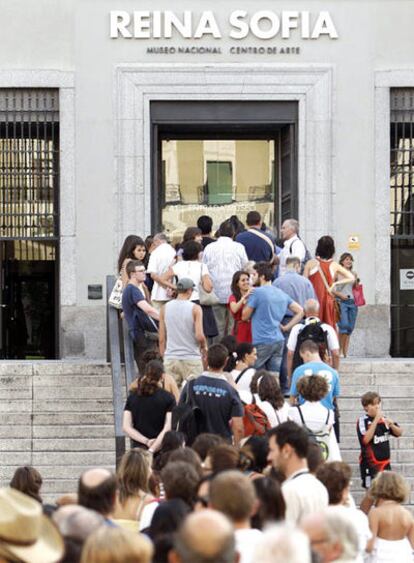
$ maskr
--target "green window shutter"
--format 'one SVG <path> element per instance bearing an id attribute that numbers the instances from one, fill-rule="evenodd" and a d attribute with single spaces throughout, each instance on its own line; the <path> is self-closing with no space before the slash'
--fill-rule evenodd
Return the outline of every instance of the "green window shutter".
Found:
<path id="1" fill-rule="evenodd" d="M 227 204 L 232 202 L 232 163 L 224 161 L 207 161 L 207 180 L 208 204 L 211 205 Z"/>

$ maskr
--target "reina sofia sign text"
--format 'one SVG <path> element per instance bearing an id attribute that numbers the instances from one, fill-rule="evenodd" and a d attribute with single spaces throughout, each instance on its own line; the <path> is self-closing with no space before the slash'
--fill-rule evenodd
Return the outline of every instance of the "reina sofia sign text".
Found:
<path id="1" fill-rule="evenodd" d="M 204 37 L 210 37 L 218 39 L 223 37 L 222 29 L 212 11 L 204 11 L 196 16 L 192 11 L 185 11 L 180 14 L 170 11 L 138 11 L 130 12 L 119 10 L 112 10 L 110 14 L 110 37 L 115 39 L 119 38 L 152 39 L 167 39 L 177 36 L 187 39 L 200 39 Z M 230 13 L 228 20 L 229 29 L 225 33 L 232 39 L 238 40 L 246 38 L 250 34 L 259 39 L 272 39 L 278 36 L 284 39 L 289 39 L 294 31 L 299 32 L 302 39 L 317 39 L 323 35 L 331 39 L 338 39 L 338 34 L 329 12 L 323 11 L 313 15 L 308 11 L 283 11 L 279 14 L 268 10 L 258 11 L 250 15 L 244 10 L 237 10 Z"/>

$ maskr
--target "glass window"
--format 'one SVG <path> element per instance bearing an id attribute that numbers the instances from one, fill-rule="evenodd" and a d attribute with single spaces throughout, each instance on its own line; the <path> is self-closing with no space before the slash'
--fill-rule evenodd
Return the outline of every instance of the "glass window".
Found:
<path id="1" fill-rule="evenodd" d="M 258 210 L 267 224 L 272 226 L 274 222 L 275 190 L 275 179 L 278 175 L 275 171 L 275 140 L 163 140 L 162 145 L 162 185 L 163 201 L 161 215 L 162 226 L 170 235 L 175 243 L 180 240 L 186 227 L 195 225 L 199 215 L 208 214 L 213 218 L 213 228 L 217 229 L 221 222 L 232 215 L 237 215 L 244 223 L 247 213 L 251 210 Z"/>

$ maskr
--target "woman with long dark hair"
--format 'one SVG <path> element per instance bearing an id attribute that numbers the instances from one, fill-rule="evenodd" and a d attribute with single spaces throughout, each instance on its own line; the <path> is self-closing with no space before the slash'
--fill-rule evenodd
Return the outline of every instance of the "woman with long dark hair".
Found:
<path id="1" fill-rule="evenodd" d="M 250 386 L 250 392 L 260 400 L 259 406 L 264 405 L 271 427 L 274 427 L 288 420 L 289 405 L 285 402 L 284 397 L 276 377 L 270 373 L 264 370 L 260 370 L 255 373 L 252 379 Z M 268 405 L 273 409 L 273 411 L 269 410 Z"/>
<path id="2" fill-rule="evenodd" d="M 144 263 L 147 253 L 147 251 L 144 240 L 140 237 L 135 235 L 129 235 L 125 239 L 119 254 L 117 264 L 119 273 L 121 276 L 124 288 L 128 282 L 128 277 L 126 273 L 126 266 L 129 261 L 134 260 L 138 260 Z"/>
<path id="3" fill-rule="evenodd" d="M 249 273 L 245 271 L 236 271 L 233 276 L 231 287 L 232 294 L 230 295 L 228 303 L 231 314 L 234 319 L 233 335 L 234 335 L 238 343 L 245 342 L 252 343 L 251 320 L 245 321 L 241 320 L 243 309 L 247 302 L 247 300 L 252 291 Z"/>
<path id="4" fill-rule="evenodd" d="M 160 449 L 164 435 L 167 431 L 171 430 L 171 415 L 176 402 L 172 394 L 163 389 L 164 366 L 160 361 L 152 360 L 146 364 L 143 376 L 139 379 L 136 391 L 130 393 L 125 406 L 123 418 L 123 431 L 131 438 L 133 446 L 147 449 L 151 452 L 155 452 Z"/>
<path id="5" fill-rule="evenodd" d="M 336 330 L 337 315 L 336 310 L 336 303 L 333 289 L 339 284 L 355 281 L 352 273 L 341 265 L 333 260 L 335 250 L 334 239 L 327 235 L 320 238 L 318 241 L 315 253 L 315 258 L 308 261 L 305 266 L 303 275 L 310 280 L 314 288 L 316 296 L 320 306 L 319 313 L 319 317 L 321 321 L 330 325 Z M 344 277 L 339 281 L 334 281 L 339 273 Z"/>

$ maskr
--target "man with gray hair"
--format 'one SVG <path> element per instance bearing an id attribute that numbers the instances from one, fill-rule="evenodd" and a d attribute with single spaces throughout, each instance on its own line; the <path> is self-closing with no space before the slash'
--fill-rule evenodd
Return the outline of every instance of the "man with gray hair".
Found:
<path id="1" fill-rule="evenodd" d="M 297 529 L 287 526 L 275 526 L 267 529 L 264 533 L 260 542 L 256 548 L 254 556 L 254 560 L 261 563 L 273 563 L 279 561 L 285 563 L 311 563 L 311 552 L 309 540 L 305 533 Z"/>
<path id="2" fill-rule="evenodd" d="M 303 241 L 298 237 L 299 227 L 299 222 L 295 219 L 291 218 L 284 221 L 281 228 L 281 235 L 285 245 L 279 255 L 279 277 L 283 276 L 286 272 L 286 261 L 288 257 L 298 257 L 301 263 L 301 271 L 303 271 L 303 267 L 306 261 L 311 258 Z"/>
<path id="3" fill-rule="evenodd" d="M 239 559 L 235 545 L 235 538 L 232 526 L 228 519 L 218 511 L 207 509 L 200 512 L 193 513 L 188 516 L 179 530 L 176 536 L 173 550 L 170 551 L 168 557 L 168 563 L 237 563 Z"/>
<path id="4" fill-rule="evenodd" d="M 358 543 L 358 534 L 354 524 L 351 518 L 343 507 L 328 507 L 324 512 L 308 515 L 302 520 L 301 527 L 306 534 L 308 535 L 312 549 L 319 557 L 321 563 L 337 562 L 346 563 L 356 563 L 363 560 L 358 559 L 359 544 Z"/>
<path id="5" fill-rule="evenodd" d="M 65 555 L 62 561 L 67 562 L 73 562 L 80 561 L 82 548 L 84 543 L 91 533 L 92 533 L 101 526 L 106 524 L 103 516 L 95 511 L 76 504 L 72 504 L 63 506 L 53 513 L 52 519 L 58 528 L 63 538 L 65 546 Z"/>
<path id="6" fill-rule="evenodd" d="M 158 233 L 153 237 L 152 250 L 148 264 L 147 271 L 151 276 L 154 283 L 151 294 L 152 304 L 159 310 L 164 303 L 170 300 L 170 298 L 167 293 L 167 288 L 174 288 L 174 284 L 162 280 L 161 277 L 171 266 L 175 259 L 176 253 L 173 247 L 168 242 L 167 236 L 163 233 Z"/>

